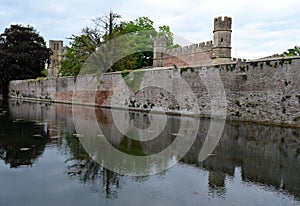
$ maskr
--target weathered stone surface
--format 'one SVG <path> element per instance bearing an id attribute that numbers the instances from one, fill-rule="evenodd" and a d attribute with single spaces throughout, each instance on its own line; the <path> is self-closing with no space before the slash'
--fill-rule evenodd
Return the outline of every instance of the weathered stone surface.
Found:
<path id="1" fill-rule="evenodd" d="M 14 98 L 23 98 L 47 101 L 72 103 L 139 110 L 149 110 L 163 112 L 191 114 L 195 113 L 201 116 L 211 117 L 213 108 L 218 107 L 222 92 L 226 94 L 227 119 L 276 124 L 300 126 L 300 58 L 290 58 L 241 62 L 204 67 L 184 68 L 169 68 L 138 70 L 130 73 L 127 79 L 120 73 L 105 74 L 101 80 L 95 76 L 80 76 L 76 78 L 71 77 L 37 80 L 11 81 L 10 86 L 10 96 Z M 214 87 L 217 75 L 220 76 L 224 91 L 219 91 Z M 140 77 L 135 77 L 139 73 Z"/>

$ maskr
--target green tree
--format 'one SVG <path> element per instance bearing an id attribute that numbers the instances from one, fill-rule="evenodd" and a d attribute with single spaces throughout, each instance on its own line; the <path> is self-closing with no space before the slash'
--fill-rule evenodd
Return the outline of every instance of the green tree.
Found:
<path id="1" fill-rule="evenodd" d="M 132 70 L 148 66 L 152 66 L 153 56 L 153 39 L 158 33 L 153 26 L 154 22 L 147 17 L 140 17 L 134 20 L 126 22 L 127 21 L 121 22 L 120 26 L 117 28 L 119 35 L 123 35 L 128 36 L 128 40 L 123 48 L 128 48 L 129 53 L 133 53 L 118 61 L 112 66 L 111 71 L 121 71 L 127 69 L 132 69 Z"/>
<path id="2" fill-rule="evenodd" d="M 132 21 L 126 22 L 122 22 L 118 28 L 120 34 L 125 35 L 130 35 L 127 48 L 131 48 L 132 54 L 120 60 L 113 65 L 112 68 L 113 71 L 120 71 L 126 69 L 138 69 L 144 67 L 148 67 L 152 66 L 153 62 L 153 52 L 154 36 L 165 36 L 167 40 L 167 48 L 171 48 L 178 47 L 178 45 L 174 45 L 173 40 L 173 34 L 171 31 L 169 26 L 164 25 L 159 27 L 158 32 L 154 27 L 154 22 L 147 17 L 140 17 Z M 141 52 L 134 53 L 134 51 L 139 51 Z"/>
<path id="3" fill-rule="evenodd" d="M 51 54 L 51 50 L 47 48 L 44 40 L 34 28 L 30 26 L 15 25 L 11 25 L 10 28 L 6 28 L 4 32 L 0 36 L 0 86 L 2 90 L 2 93 L 5 97 L 8 93 L 8 85 L 11 80 L 19 80 L 32 78 L 36 78 L 42 76 L 41 72 L 45 69 L 45 64 L 49 62 L 49 59 Z"/>
<path id="4" fill-rule="evenodd" d="M 300 46 L 296 46 L 293 48 L 287 50 L 289 51 L 284 52 L 283 55 L 286 56 L 299 56 L 300 54 Z"/>
<path id="5" fill-rule="evenodd" d="M 73 35 L 69 38 L 71 41 L 71 47 L 68 49 L 65 60 L 62 61 L 61 67 L 59 72 L 61 76 L 77 76 L 81 69 L 83 65 L 93 52 L 104 43 L 116 36 L 115 27 L 118 27 L 117 19 L 122 17 L 111 10 L 109 14 L 102 17 L 99 17 L 93 20 L 94 24 L 94 27 L 86 27 L 81 30 L 81 34 L 78 36 Z"/>
<path id="6" fill-rule="evenodd" d="M 100 46 L 101 43 L 99 39 L 98 34 L 96 31 L 92 32 L 89 28 L 85 28 L 80 36 L 73 36 L 71 37 L 72 43 L 71 47 L 67 50 L 66 58 L 62 62 L 60 71 L 60 75 L 63 76 L 77 76 L 83 64 L 92 53 L 96 50 L 97 46 Z"/>
<path id="7" fill-rule="evenodd" d="M 125 34 L 132 33 L 139 31 L 154 31 L 155 33 L 155 29 L 153 25 L 154 22 L 147 17 L 140 17 L 132 21 L 126 22 L 127 21 L 121 22 L 121 23 L 120 27 L 117 29 L 120 29 L 121 34 Z"/>
<path id="8" fill-rule="evenodd" d="M 102 16 L 103 17 L 98 17 L 92 21 L 95 23 L 97 30 L 104 33 L 102 36 L 103 41 L 106 42 L 116 37 L 118 32 L 115 32 L 119 29 L 115 29 L 121 25 L 118 23 L 118 19 L 122 16 L 116 13 L 111 10 L 108 15 Z"/>
<path id="9" fill-rule="evenodd" d="M 167 49 L 177 48 L 181 46 L 177 44 L 175 46 L 174 41 L 173 33 L 171 31 L 170 27 L 165 25 L 159 27 L 159 31 L 158 36 L 164 36 L 166 38 L 167 42 Z"/>
<path id="10" fill-rule="evenodd" d="M 164 35 L 167 39 L 167 44 L 168 48 L 174 47 L 173 42 L 173 35 L 168 26 L 161 26 L 157 32 L 153 25 L 155 23 L 147 17 L 141 17 L 131 21 L 123 21 L 118 24 L 118 20 L 122 16 L 112 11 L 107 15 L 93 20 L 95 25 L 93 28 L 86 28 L 82 30 L 80 36 L 72 36 L 71 39 L 72 42 L 71 47 L 67 53 L 66 59 L 62 63 L 60 74 L 63 76 L 77 76 L 83 65 L 83 63 L 87 62 L 88 58 L 100 47 L 114 39 L 114 43 L 110 44 L 109 48 L 104 48 L 106 57 L 108 57 L 111 62 L 101 62 L 101 58 L 96 59 L 93 61 L 100 61 L 99 64 L 90 63 L 96 65 L 111 66 L 110 71 L 121 71 L 127 69 L 135 69 L 152 66 L 153 58 L 153 45 L 154 37 L 158 35 Z M 115 60 L 112 56 L 119 52 L 128 53 L 132 54 L 120 59 Z M 118 40 L 115 39 L 120 36 L 125 37 Z M 121 50 L 126 50 L 125 52 Z"/>

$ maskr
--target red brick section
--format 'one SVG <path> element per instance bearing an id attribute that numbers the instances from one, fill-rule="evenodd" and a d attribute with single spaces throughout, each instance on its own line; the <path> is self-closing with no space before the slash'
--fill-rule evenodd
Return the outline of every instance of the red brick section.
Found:
<path id="1" fill-rule="evenodd" d="M 197 65 L 206 64 L 210 63 L 212 58 L 212 51 L 207 51 L 209 52 L 198 53 L 187 55 L 186 56 L 172 57 L 164 59 L 163 64 L 165 67 L 169 67 L 174 65 L 179 66 Z"/>
<path id="2" fill-rule="evenodd" d="M 87 104 L 95 104 L 94 100 L 95 92 L 93 91 L 77 91 L 73 93 L 74 97 L 74 103 Z"/>
<path id="3" fill-rule="evenodd" d="M 95 97 L 95 104 L 101 106 L 105 106 L 110 105 L 109 100 L 111 95 L 111 91 L 107 90 L 105 91 L 97 91 Z"/>
<path id="4" fill-rule="evenodd" d="M 168 67 L 170 67 L 174 65 L 179 66 L 187 66 L 188 64 L 181 59 L 176 57 L 172 57 L 172 58 L 165 59 L 163 62 L 163 66 Z"/>
<path id="5" fill-rule="evenodd" d="M 66 92 L 59 92 L 55 93 L 55 100 L 57 101 L 68 102 L 72 102 L 73 95 L 73 91 L 68 91 Z"/>
<path id="6" fill-rule="evenodd" d="M 105 106 L 109 105 L 109 101 L 111 94 L 111 92 L 107 90 L 103 91 L 80 91 L 73 93 L 73 91 L 59 92 L 55 93 L 55 97 L 54 97 L 56 101 L 68 102 L 70 103 L 74 101 L 74 102 L 82 104 L 88 104 L 100 106 Z M 73 98 L 74 96 L 74 100 Z"/>

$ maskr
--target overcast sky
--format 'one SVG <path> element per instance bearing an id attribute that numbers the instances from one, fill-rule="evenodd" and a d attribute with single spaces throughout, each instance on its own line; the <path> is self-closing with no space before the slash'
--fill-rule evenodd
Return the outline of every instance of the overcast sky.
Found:
<path id="1" fill-rule="evenodd" d="M 122 0 L 1 0 L 0 7 L 0 29 L 1 33 L 12 24 L 16 24 L 31 25 L 37 29 L 47 42 L 51 39 L 61 39 L 67 42 L 66 37 L 79 33 L 81 29 L 87 25 L 93 25 L 91 19 L 105 15 L 111 10 L 122 15 L 123 20 L 132 20 L 142 16 L 148 17 L 155 22 L 155 26 L 166 25 L 170 26 L 173 33 L 191 42 L 196 43 L 213 39 L 213 18 L 220 16 L 231 16 L 233 20 L 232 47 L 232 56 L 244 58 L 258 58 L 271 55 L 277 53 L 281 53 L 287 49 L 300 44 L 300 0 L 180 0 L 174 0 L 170 1 L 158 0 L 120 1 Z"/>

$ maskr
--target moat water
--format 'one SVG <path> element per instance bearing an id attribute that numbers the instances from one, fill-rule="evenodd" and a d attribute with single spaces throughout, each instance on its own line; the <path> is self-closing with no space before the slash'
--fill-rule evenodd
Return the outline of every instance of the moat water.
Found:
<path id="1" fill-rule="evenodd" d="M 74 111 L 71 105 L 32 103 L 16 101 L 2 102 L 0 108 L 0 205 L 25 206 L 46 206 L 59 205 L 63 206 L 102 205 L 198 205 L 271 205 L 300 205 L 300 129 L 292 128 L 285 128 L 233 122 L 226 122 L 222 135 L 208 157 L 203 161 L 199 160 L 199 154 L 205 142 L 205 137 L 213 120 L 182 117 L 122 111 L 77 106 Z M 151 166 L 155 174 L 142 176 L 133 176 L 116 173 L 106 168 L 107 162 L 114 158 L 105 156 L 101 138 L 105 137 L 110 144 L 123 153 L 138 156 L 145 156 L 156 153 L 167 148 L 175 139 L 181 125 L 186 123 L 198 125 L 196 139 L 186 155 L 181 159 L 177 159 L 176 152 L 171 154 L 170 158 L 159 161 Z M 155 139 L 143 142 L 131 139 L 121 134 L 122 128 L 115 126 L 116 119 L 121 124 L 126 125 L 129 121 L 139 128 L 143 129 L 160 127 L 164 121 L 163 129 Z M 94 124 L 103 130 L 103 134 L 93 134 Z M 142 166 L 137 163 L 134 168 L 140 172 L 144 171 Z M 89 135 L 78 134 L 78 128 L 85 130 Z M 171 168 L 165 169 L 161 166 L 169 164 Z"/>

